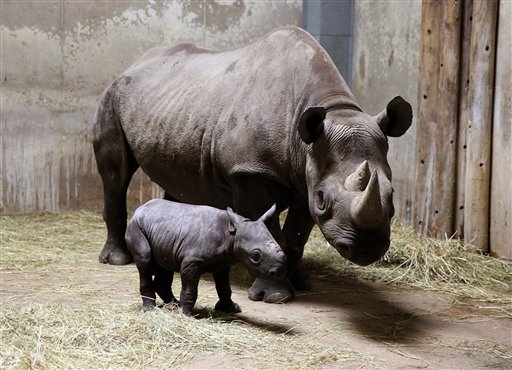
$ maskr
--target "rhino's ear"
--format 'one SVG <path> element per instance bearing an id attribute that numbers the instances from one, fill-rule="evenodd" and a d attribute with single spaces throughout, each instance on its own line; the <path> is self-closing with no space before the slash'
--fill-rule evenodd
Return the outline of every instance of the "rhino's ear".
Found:
<path id="1" fill-rule="evenodd" d="M 376 116 L 375 119 L 383 132 L 386 136 L 395 137 L 401 136 L 407 131 L 411 124 L 413 115 L 411 105 L 401 97 L 397 96 L 388 103 L 386 109 Z"/>
<path id="2" fill-rule="evenodd" d="M 265 225 L 269 226 L 271 220 L 275 213 L 277 206 L 276 208 L 276 204 L 273 204 L 271 208 L 262 215 L 259 219 L 259 221 L 262 221 Z"/>
<path id="3" fill-rule="evenodd" d="M 236 231 L 236 224 L 239 222 L 238 219 L 239 216 L 229 207 L 227 208 L 227 212 L 229 219 L 229 224 L 228 229 L 231 234 L 234 234 Z"/>
<path id="4" fill-rule="evenodd" d="M 309 107 L 301 116 L 299 120 L 298 129 L 300 138 L 307 144 L 310 144 L 316 140 L 324 130 L 324 125 L 323 121 L 326 115 L 326 110 L 322 107 Z"/>

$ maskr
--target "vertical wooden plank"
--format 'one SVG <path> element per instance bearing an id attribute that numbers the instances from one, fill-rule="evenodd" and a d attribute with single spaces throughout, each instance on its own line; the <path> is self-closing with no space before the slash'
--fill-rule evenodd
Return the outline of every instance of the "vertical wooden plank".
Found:
<path id="1" fill-rule="evenodd" d="M 499 12 L 497 38 L 496 63 L 492 141 L 491 195 L 490 210 L 490 250 L 493 255 L 512 260 L 512 182 L 511 178 L 512 164 L 512 35 L 512 23 L 511 19 L 512 9 L 512 3 L 508 0 L 501 0 L 499 4 Z"/>
<path id="2" fill-rule="evenodd" d="M 469 92 L 469 103 L 471 107 L 469 121 L 467 129 L 467 139 L 464 220 L 464 230 L 465 240 L 471 243 L 484 252 L 488 251 L 489 231 L 489 187 L 491 163 L 490 159 L 491 149 L 492 110 L 493 93 L 496 28 L 498 4 L 497 0 L 490 0 L 486 1 L 475 1 L 473 5 L 473 20 L 471 37 L 470 73 Z"/>
<path id="3" fill-rule="evenodd" d="M 420 48 L 420 66 L 418 92 L 419 115 L 416 140 L 417 153 L 415 171 L 415 182 L 418 186 L 414 195 L 413 222 L 417 230 L 438 237 L 452 236 L 453 232 L 455 192 L 457 126 L 458 120 L 459 68 L 460 53 L 461 1 L 423 1 Z"/>
<path id="4" fill-rule="evenodd" d="M 460 238 L 464 238 L 464 206 L 466 154 L 467 145 L 466 140 L 467 128 L 469 120 L 470 105 L 468 97 L 469 91 L 469 69 L 472 16 L 473 0 L 464 0 L 462 4 L 461 46 L 460 58 L 459 117 L 457 140 L 456 196 L 454 208 L 455 220 L 454 227 L 455 235 Z"/>
<path id="5" fill-rule="evenodd" d="M 416 188 L 413 195 L 412 220 L 415 229 L 424 233 L 428 230 L 428 210 L 430 207 L 427 202 L 430 200 L 427 196 L 430 191 L 431 184 L 427 180 L 427 175 L 430 171 L 426 165 L 432 163 L 430 148 L 425 137 L 426 129 L 430 135 L 430 129 L 433 113 L 429 105 L 436 105 L 436 99 L 435 86 L 437 86 L 436 59 L 436 52 L 439 46 L 439 26 L 441 15 L 441 3 L 438 1 L 423 1 L 422 6 L 422 10 L 420 44 L 420 57 L 418 81 L 418 115 L 416 133 L 416 144 L 415 177 Z"/>

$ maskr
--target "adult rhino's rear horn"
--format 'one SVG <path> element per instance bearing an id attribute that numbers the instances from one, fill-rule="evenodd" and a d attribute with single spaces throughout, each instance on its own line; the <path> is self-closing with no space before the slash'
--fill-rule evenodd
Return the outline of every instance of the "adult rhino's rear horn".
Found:
<path id="1" fill-rule="evenodd" d="M 364 191 L 368 185 L 371 175 L 367 159 L 355 170 L 355 171 L 346 178 L 345 183 L 345 189 L 349 191 Z"/>
<path id="2" fill-rule="evenodd" d="M 381 201 L 379 181 L 376 169 L 372 174 L 364 191 L 360 194 L 352 201 L 351 210 L 351 217 L 357 226 L 364 228 L 371 228 L 380 224 L 383 218 L 383 209 Z"/>

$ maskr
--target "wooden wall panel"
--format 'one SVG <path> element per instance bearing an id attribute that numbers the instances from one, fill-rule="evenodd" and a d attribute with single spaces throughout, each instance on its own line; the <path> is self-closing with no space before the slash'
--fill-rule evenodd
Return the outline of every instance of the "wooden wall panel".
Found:
<path id="1" fill-rule="evenodd" d="M 489 214 L 491 154 L 491 144 L 493 101 L 494 68 L 496 48 L 495 47 L 498 4 L 497 0 L 488 1 L 475 1 L 473 5 L 469 77 L 470 76 L 468 97 L 470 106 L 469 119 L 467 130 L 466 170 L 465 183 L 464 230 L 464 239 L 486 253 L 489 245 Z"/>
<path id="2" fill-rule="evenodd" d="M 421 58 L 419 74 L 418 96 L 419 114 L 416 141 L 416 150 L 415 181 L 417 185 L 414 196 L 413 223 L 419 231 L 438 237 L 452 236 L 453 232 L 454 215 L 453 210 L 455 201 L 456 151 L 458 111 L 460 40 L 462 11 L 461 2 L 457 1 L 423 1 L 420 48 Z"/>
<path id="3" fill-rule="evenodd" d="M 512 43 L 512 23 L 511 19 L 512 11 L 512 3 L 508 0 L 500 0 L 499 11 L 495 78 L 492 141 L 491 194 L 490 201 L 490 248 L 492 254 L 512 260 Z"/>

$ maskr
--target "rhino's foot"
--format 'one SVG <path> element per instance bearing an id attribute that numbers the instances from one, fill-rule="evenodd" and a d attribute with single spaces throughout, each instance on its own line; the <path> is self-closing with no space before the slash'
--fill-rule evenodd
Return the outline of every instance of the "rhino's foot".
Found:
<path id="1" fill-rule="evenodd" d="M 267 303 L 285 303 L 291 301 L 294 297 L 294 290 L 290 283 L 286 279 L 275 282 L 273 282 L 257 278 L 249 290 L 248 298 L 254 301 L 260 301 L 262 300 Z"/>
<path id="2" fill-rule="evenodd" d="M 238 313 L 242 312 L 240 306 L 236 303 L 232 301 L 228 302 L 224 302 L 218 301 L 216 305 L 215 306 L 215 311 L 218 311 L 226 313 Z"/>
<path id="3" fill-rule="evenodd" d="M 181 307 L 181 313 L 185 316 L 191 318 L 196 318 L 199 316 L 194 314 L 192 310 L 193 309 L 188 309 Z"/>
<path id="4" fill-rule="evenodd" d="M 164 305 L 170 306 L 169 305 L 179 306 L 179 301 L 173 296 L 169 299 L 164 299 L 161 294 L 158 295 L 162 298 Z"/>
<path id="5" fill-rule="evenodd" d="M 155 309 L 155 304 L 143 304 L 143 305 L 140 310 L 142 312 L 149 312 Z"/>
<path id="6" fill-rule="evenodd" d="M 99 256 L 99 262 L 101 263 L 115 265 L 124 265 L 128 264 L 132 261 L 132 257 L 130 253 L 124 248 L 113 246 L 108 242 L 107 242 Z"/>

